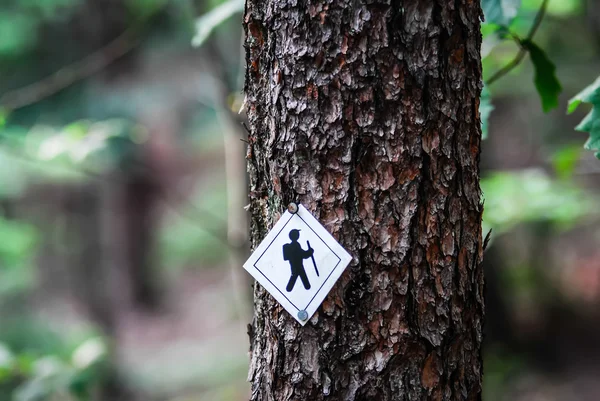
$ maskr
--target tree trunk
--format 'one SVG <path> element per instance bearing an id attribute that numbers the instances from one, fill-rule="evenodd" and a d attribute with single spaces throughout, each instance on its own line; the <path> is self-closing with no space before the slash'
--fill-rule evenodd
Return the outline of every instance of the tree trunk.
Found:
<path id="1" fill-rule="evenodd" d="M 479 181 L 480 125 L 478 111 L 481 79 L 479 2 L 383 1 L 329 0 L 299 2 L 295 0 L 247 0 L 245 16 L 247 72 L 246 77 L 247 110 L 251 128 L 248 153 L 251 206 L 251 240 L 255 248 L 291 200 L 304 204 L 355 258 L 307 326 L 301 327 L 260 285 L 255 285 L 255 317 L 250 331 L 252 352 L 249 379 L 252 383 L 252 400 L 481 400 L 483 299 L 481 221 L 482 207 Z"/>

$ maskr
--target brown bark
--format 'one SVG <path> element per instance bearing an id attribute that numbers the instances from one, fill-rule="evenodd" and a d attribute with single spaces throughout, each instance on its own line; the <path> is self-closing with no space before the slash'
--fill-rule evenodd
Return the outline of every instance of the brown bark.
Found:
<path id="1" fill-rule="evenodd" d="M 476 400 L 481 399 L 483 299 L 481 220 L 482 209 L 478 167 L 481 135 L 478 112 L 481 76 L 479 23 L 481 15 L 479 2 L 331 0 L 327 1 L 247 0 L 245 16 L 247 70 L 246 81 L 247 107 L 251 130 L 248 153 L 250 180 L 252 246 L 257 245 L 291 200 L 304 204 L 355 258 L 310 322 L 303 328 L 257 284 L 255 288 L 255 316 L 251 332 L 252 352 L 249 379 L 252 383 L 252 400 Z"/>

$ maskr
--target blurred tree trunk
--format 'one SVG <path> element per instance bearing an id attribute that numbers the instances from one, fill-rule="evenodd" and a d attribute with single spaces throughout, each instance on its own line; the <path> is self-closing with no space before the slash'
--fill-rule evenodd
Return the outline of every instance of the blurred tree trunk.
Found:
<path id="1" fill-rule="evenodd" d="M 161 290 L 155 264 L 155 239 L 159 218 L 158 214 L 159 188 L 160 184 L 154 175 L 147 171 L 136 172 L 136 168 L 132 167 L 130 172 L 124 173 L 123 198 L 124 205 L 123 222 L 126 235 L 126 264 L 131 300 L 134 306 L 154 311 L 160 304 L 161 298 Z M 138 152 L 143 153 L 140 149 Z"/>
<path id="2" fill-rule="evenodd" d="M 117 328 L 117 311 L 112 295 L 111 287 L 115 283 L 110 271 L 107 267 L 107 255 L 106 248 L 110 240 L 107 235 L 105 224 L 106 220 L 104 215 L 107 211 L 102 208 L 103 198 L 100 191 L 107 188 L 96 183 L 73 189 L 70 201 L 73 208 L 78 237 L 81 242 L 76 261 L 74 274 L 75 284 L 74 288 L 78 298 L 86 308 L 86 312 L 91 319 L 100 326 L 103 335 L 113 340 L 116 336 Z M 104 373 L 103 380 L 99 390 L 100 400 L 111 401 L 131 401 L 135 399 L 131 390 L 127 387 L 119 373 L 116 364 L 112 360 Z M 114 345 L 109 343 L 109 353 L 113 359 L 116 352 Z"/>
<path id="3" fill-rule="evenodd" d="M 205 45 L 209 61 L 208 65 L 211 72 L 215 77 L 214 101 L 219 123 L 222 128 L 224 155 L 225 174 L 227 189 L 227 240 L 229 244 L 228 260 L 231 273 L 231 282 L 236 304 L 236 309 L 242 324 L 241 329 L 244 331 L 246 318 L 251 315 L 252 309 L 248 302 L 253 298 L 250 283 L 251 277 L 238 268 L 243 264 L 248 252 L 248 218 L 244 208 L 248 200 L 246 166 L 244 159 L 244 148 L 241 140 L 244 136 L 243 127 L 238 114 L 234 112 L 228 102 L 228 97 L 238 89 L 231 83 L 226 74 L 226 63 L 220 49 L 210 42 Z M 239 79 L 243 79 L 243 73 L 241 69 Z"/>
<path id="4" fill-rule="evenodd" d="M 311 321 L 303 328 L 260 286 L 255 286 L 255 314 L 251 333 L 252 353 L 249 377 L 252 384 L 252 400 L 481 400 L 483 299 L 481 224 L 482 209 L 479 177 L 480 130 L 478 108 L 481 83 L 479 2 L 375 1 L 346 0 L 299 2 L 283 0 L 247 0 L 244 21 L 246 33 L 246 87 L 248 116 L 251 127 L 248 152 L 251 206 L 251 242 L 255 248 L 291 200 L 304 204 L 355 258 Z"/>
<path id="5" fill-rule="evenodd" d="M 77 297 L 85 307 L 87 313 L 91 320 L 99 325 L 104 335 L 112 337 L 116 334 L 116 308 L 111 296 L 111 287 L 112 283 L 110 270 L 106 268 L 105 260 L 106 256 L 104 239 L 102 235 L 103 228 L 100 189 L 99 185 L 95 183 L 90 185 L 86 185 L 73 189 L 69 201 L 74 212 L 74 223 L 76 231 L 76 235 L 80 242 L 80 248 L 76 254 L 77 259 L 73 263 L 74 283 L 73 287 Z"/>
<path id="6" fill-rule="evenodd" d="M 586 0 L 586 9 L 585 14 L 589 23 L 590 30 L 594 33 L 595 38 L 597 47 L 600 47 L 600 5 L 597 1 L 593 0 Z"/>

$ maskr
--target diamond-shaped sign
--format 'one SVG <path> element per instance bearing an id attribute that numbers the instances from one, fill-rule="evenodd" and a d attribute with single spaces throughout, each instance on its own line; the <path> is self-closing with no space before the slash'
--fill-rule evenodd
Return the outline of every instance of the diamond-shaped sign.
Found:
<path id="1" fill-rule="evenodd" d="M 352 259 L 350 255 L 312 215 L 300 204 L 296 213 L 285 212 L 272 229 L 246 262 L 243 267 L 291 314 L 304 326 L 318 308 Z"/>

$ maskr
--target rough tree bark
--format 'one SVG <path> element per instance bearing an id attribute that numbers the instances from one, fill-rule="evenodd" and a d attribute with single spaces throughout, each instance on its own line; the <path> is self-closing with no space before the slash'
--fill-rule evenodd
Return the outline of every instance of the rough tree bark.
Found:
<path id="1" fill-rule="evenodd" d="M 259 285 L 255 286 L 255 318 L 250 328 L 252 400 L 481 400 L 483 299 L 481 221 L 482 207 L 479 181 L 480 127 L 478 109 L 481 85 L 480 30 L 481 9 L 478 1 L 247 0 L 244 18 L 247 66 L 246 77 L 247 110 L 250 123 L 248 158 L 251 187 L 251 245 L 256 246 L 292 200 L 304 204 L 355 258 L 309 324 L 302 328 Z"/>

